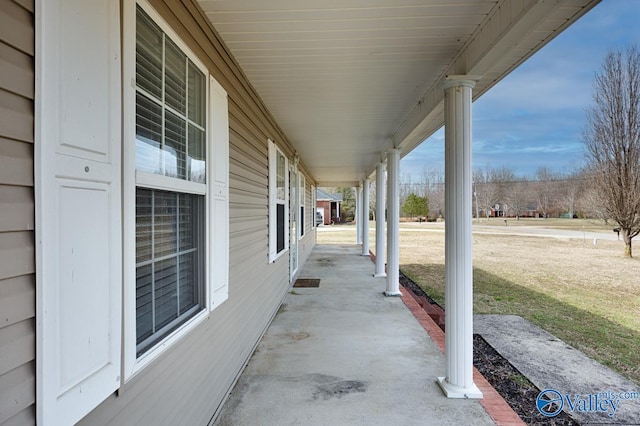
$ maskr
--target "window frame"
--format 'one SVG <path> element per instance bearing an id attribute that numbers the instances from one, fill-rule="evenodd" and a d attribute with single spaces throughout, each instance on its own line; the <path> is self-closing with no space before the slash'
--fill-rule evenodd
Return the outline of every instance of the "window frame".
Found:
<path id="1" fill-rule="evenodd" d="M 123 376 L 120 382 L 125 383 L 164 352 L 169 347 L 188 334 L 198 325 L 207 319 L 215 306 L 213 296 L 212 270 L 218 267 L 211 264 L 214 250 L 212 242 L 212 233 L 217 224 L 212 223 L 212 200 L 218 196 L 219 189 L 214 192 L 216 170 L 214 166 L 213 153 L 216 143 L 212 138 L 220 136 L 212 126 L 212 91 L 227 93 L 211 76 L 207 67 L 194 53 L 154 8 L 145 0 L 129 0 L 123 6 L 123 81 L 132 81 L 131 85 L 124 85 L 123 94 L 123 242 L 123 292 L 124 296 L 123 353 Z M 205 233 L 204 242 L 204 286 L 201 302 L 202 308 L 176 328 L 154 342 L 144 353 L 137 355 L 136 334 L 136 201 L 135 194 L 138 187 L 150 189 L 205 195 L 204 220 Z M 204 76 L 205 120 L 206 179 L 204 184 L 136 170 L 136 96 L 138 92 L 136 84 L 136 40 L 137 6 L 139 6 L 164 33 L 187 57 Z M 224 130 L 228 136 L 228 121 L 226 121 Z M 226 274 L 225 279 L 229 278 L 227 269 Z M 228 221 L 228 215 L 223 219 Z M 228 250 L 228 237 L 226 243 Z"/>
<path id="2" fill-rule="evenodd" d="M 316 196 L 316 188 L 313 184 L 310 188 L 311 199 L 310 202 L 310 209 L 311 221 L 312 229 L 315 229 L 317 227 L 316 220 L 317 203 Z"/>
<path id="3" fill-rule="evenodd" d="M 290 188 L 289 181 L 289 160 L 282 150 L 278 148 L 274 141 L 268 138 L 269 162 L 269 259 L 269 263 L 272 263 L 288 252 L 290 247 L 289 222 L 290 197 L 289 192 Z M 283 228 L 284 234 L 284 248 L 278 252 L 277 247 L 278 236 L 277 233 L 277 209 L 278 205 L 282 205 L 284 210 L 284 224 Z M 284 199 L 278 198 L 277 175 L 277 168 L 278 156 L 284 157 Z"/>
<path id="4" fill-rule="evenodd" d="M 300 218 L 298 227 L 299 231 L 299 236 L 298 234 L 299 241 L 303 238 L 306 233 L 306 179 L 303 173 L 301 171 L 299 174 L 299 214 Z"/>

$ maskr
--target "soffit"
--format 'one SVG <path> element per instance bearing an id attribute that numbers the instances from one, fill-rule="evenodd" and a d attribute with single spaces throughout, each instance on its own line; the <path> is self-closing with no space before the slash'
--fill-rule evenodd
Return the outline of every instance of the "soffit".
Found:
<path id="1" fill-rule="evenodd" d="M 345 184 L 362 179 L 371 173 L 385 150 L 399 146 L 405 155 L 443 124 L 441 83 L 446 74 L 478 73 L 482 77 L 474 93 L 477 97 L 598 2 L 590 0 L 547 1 L 483 0 L 450 1 L 442 0 L 240 0 L 203 0 L 198 2 L 220 36 L 318 184 Z"/>

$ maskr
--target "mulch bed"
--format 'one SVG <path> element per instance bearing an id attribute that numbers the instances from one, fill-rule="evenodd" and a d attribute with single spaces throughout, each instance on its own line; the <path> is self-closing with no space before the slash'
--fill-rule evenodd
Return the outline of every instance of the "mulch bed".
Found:
<path id="1" fill-rule="evenodd" d="M 530 425 L 538 425 L 579 426 L 579 423 L 564 412 L 552 418 L 545 417 L 539 413 L 536 407 L 536 398 L 541 391 L 534 385 L 505 358 L 501 356 L 498 352 L 479 335 L 474 334 L 474 365 L 478 370 L 505 400 L 524 422 Z M 406 289 L 411 291 L 417 296 L 425 297 L 432 304 L 439 306 L 435 301 L 424 292 L 421 288 L 400 271 L 400 284 Z"/>

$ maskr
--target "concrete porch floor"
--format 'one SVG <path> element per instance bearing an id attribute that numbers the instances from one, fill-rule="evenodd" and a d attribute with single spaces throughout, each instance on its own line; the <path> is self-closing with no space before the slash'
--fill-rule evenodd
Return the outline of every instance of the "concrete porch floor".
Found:
<path id="1" fill-rule="evenodd" d="M 445 373 L 444 355 L 399 297 L 384 297 L 385 278 L 373 278 L 374 267 L 369 258 L 360 255 L 360 246 L 317 245 L 299 276 L 303 278 L 321 278 L 320 287 L 292 289 L 224 406 L 215 425 L 228 425 L 490 425 L 494 423 L 478 400 L 454 400 L 445 398 L 435 379 Z"/>

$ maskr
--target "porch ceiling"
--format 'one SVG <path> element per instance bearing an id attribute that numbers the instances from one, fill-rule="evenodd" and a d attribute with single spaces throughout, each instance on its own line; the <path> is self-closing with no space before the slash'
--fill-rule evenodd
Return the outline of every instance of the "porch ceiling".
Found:
<path id="1" fill-rule="evenodd" d="M 371 174 L 384 151 L 395 146 L 401 148 L 403 157 L 443 124 L 443 92 L 441 86 L 446 75 L 464 74 L 481 76 L 473 97 L 478 97 L 596 4 L 600 0 L 460 0 L 455 2 L 444 0 L 199 0 L 200 5 L 300 157 L 301 161 L 321 187 L 353 183 Z"/>

